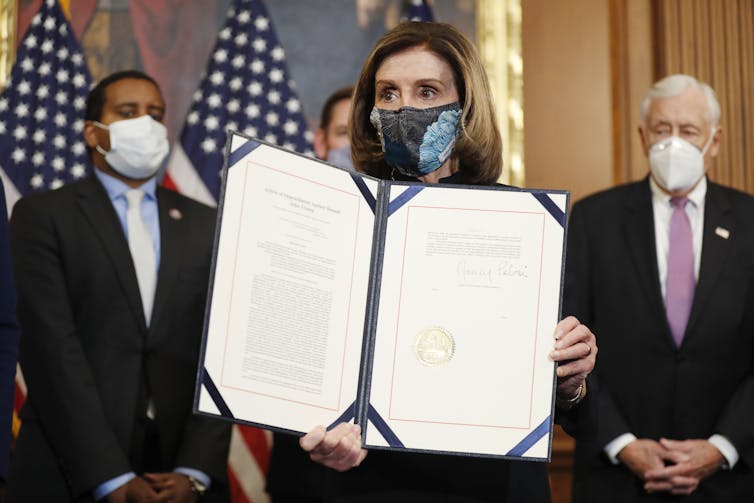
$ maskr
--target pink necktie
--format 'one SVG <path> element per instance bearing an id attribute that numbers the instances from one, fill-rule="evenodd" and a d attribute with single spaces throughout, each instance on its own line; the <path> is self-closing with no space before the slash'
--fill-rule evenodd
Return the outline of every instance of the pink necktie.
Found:
<path id="1" fill-rule="evenodd" d="M 669 201 L 673 207 L 669 231 L 669 245 L 666 290 L 666 313 L 672 336 L 677 346 L 680 347 L 688 321 L 694 296 L 695 286 L 693 240 L 690 222 L 685 210 L 689 198 L 683 197 L 674 197 Z"/>

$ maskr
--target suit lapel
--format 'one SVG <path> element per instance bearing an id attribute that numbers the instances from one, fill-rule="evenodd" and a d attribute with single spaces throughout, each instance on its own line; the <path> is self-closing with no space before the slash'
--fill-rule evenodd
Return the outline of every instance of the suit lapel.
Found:
<path id="1" fill-rule="evenodd" d="M 735 237 L 735 231 L 730 202 L 718 185 L 708 181 L 708 186 L 705 201 L 702 248 L 699 275 L 686 335 L 690 334 L 694 324 L 703 310 L 703 306 L 713 291 L 717 279 L 730 251 L 732 239 L 726 236 Z"/>
<path id="2" fill-rule="evenodd" d="M 624 229 L 627 248 L 631 257 L 639 282 L 650 305 L 652 312 L 662 323 L 667 324 L 659 281 L 652 202 L 648 178 L 642 182 L 635 184 L 633 190 L 627 194 L 625 205 L 625 212 Z"/>
<path id="3" fill-rule="evenodd" d="M 95 234 L 97 234 L 105 251 L 111 260 L 120 284 L 134 316 L 145 328 L 143 309 L 134 267 L 128 244 L 118 217 L 106 192 L 94 175 L 80 185 L 78 196 L 78 204 L 81 211 L 90 223 Z"/>
<path id="4" fill-rule="evenodd" d="M 168 189 L 158 188 L 157 193 L 161 243 L 160 260 L 152 319 L 150 326 L 152 328 L 156 327 L 160 320 L 160 313 L 164 312 L 165 306 L 180 269 L 183 252 L 186 241 L 186 224 L 183 220 L 183 212 L 179 201 Z"/>

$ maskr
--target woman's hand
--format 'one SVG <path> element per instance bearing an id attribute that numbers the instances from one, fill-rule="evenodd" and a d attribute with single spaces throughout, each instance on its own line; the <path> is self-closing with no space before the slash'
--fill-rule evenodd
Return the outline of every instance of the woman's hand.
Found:
<path id="1" fill-rule="evenodd" d="M 329 431 L 320 425 L 316 427 L 300 439 L 300 446 L 309 453 L 312 460 L 328 467 L 342 472 L 359 465 L 367 455 L 367 451 L 361 448 L 361 427 L 350 423 L 341 423 Z"/>
<path id="2" fill-rule="evenodd" d="M 578 403 L 586 394 L 586 377 L 594 368 L 598 350 L 596 342 L 596 338 L 589 328 L 582 324 L 572 315 L 559 322 L 555 329 L 554 334 L 555 341 L 553 350 L 550 354 L 550 358 L 559 364 L 557 370 L 557 397 L 558 405 L 568 407 Z"/>

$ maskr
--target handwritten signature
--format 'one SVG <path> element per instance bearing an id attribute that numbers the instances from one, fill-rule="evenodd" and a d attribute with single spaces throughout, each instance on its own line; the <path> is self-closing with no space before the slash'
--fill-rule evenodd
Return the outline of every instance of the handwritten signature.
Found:
<path id="1" fill-rule="evenodd" d="M 496 265 L 490 266 L 486 264 L 473 264 L 466 261 L 459 261 L 457 265 L 457 274 L 462 283 L 467 284 L 472 284 L 497 285 L 502 283 L 505 278 L 528 278 L 527 265 L 511 261 L 506 260 L 497 263 Z"/>

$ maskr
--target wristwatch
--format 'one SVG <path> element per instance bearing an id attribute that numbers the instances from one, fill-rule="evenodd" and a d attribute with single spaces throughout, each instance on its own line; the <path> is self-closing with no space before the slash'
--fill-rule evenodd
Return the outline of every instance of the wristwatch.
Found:
<path id="1" fill-rule="evenodd" d="M 196 495 L 199 499 L 208 491 L 208 487 L 201 482 L 197 479 L 191 476 L 187 476 L 191 489 L 192 493 Z"/>

